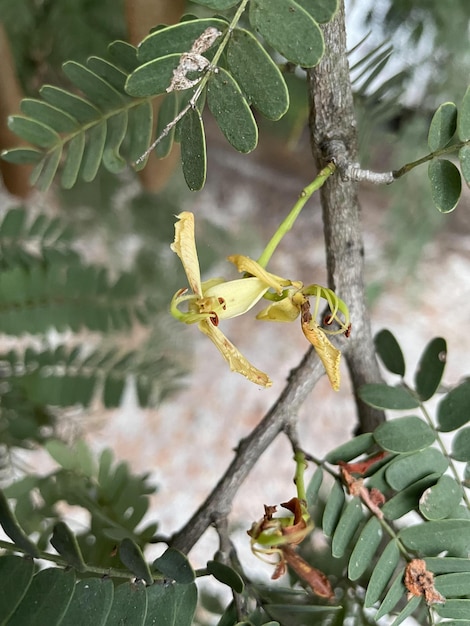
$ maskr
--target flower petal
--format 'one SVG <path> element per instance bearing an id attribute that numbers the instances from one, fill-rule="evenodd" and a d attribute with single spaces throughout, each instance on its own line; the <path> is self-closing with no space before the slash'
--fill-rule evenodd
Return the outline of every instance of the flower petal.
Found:
<path id="1" fill-rule="evenodd" d="M 241 374 L 254 383 L 265 387 L 269 387 L 273 384 L 268 376 L 253 366 L 224 335 L 220 330 L 209 321 L 204 321 L 199 324 L 198 328 L 211 339 L 217 348 L 228 363 L 231 370 Z"/>
<path id="2" fill-rule="evenodd" d="M 219 319 L 226 319 L 235 317 L 243 314 L 253 307 L 263 296 L 269 288 L 263 281 L 255 277 L 249 277 L 212 285 L 207 289 L 204 282 L 203 285 L 204 297 L 215 297 L 224 301 L 223 312 L 218 311 L 218 315 Z"/>
<path id="3" fill-rule="evenodd" d="M 329 340 L 321 328 L 315 320 L 311 318 L 310 322 L 302 321 L 302 330 L 305 336 L 313 346 L 323 364 L 332 387 L 337 392 L 340 386 L 340 361 L 341 353 Z"/>
<path id="4" fill-rule="evenodd" d="M 286 297 L 279 301 L 271 304 L 266 308 L 259 312 L 255 319 L 267 321 L 292 322 L 299 316 L 299 307 L 293 303 L 290 297 Z"/>
<path id="5" fill-rule="evenodd" d="M 179 221 L 175 223 L 175 238 L 173 244 L 170 245 L 171 250 L 177 254 L 181 261 L 187 277 L 190 286 L 194 294 L 202 297 L 202 291 L 199 265 L 195 240 L 194 215 L 190 212 L 184 211 L 177 216 Z"/>
<path id="6" fill-rule="evenodd" d="M 282 294 L 284 288 L 293 284 L 290 280 L 284 279 L 268 272 L 255 261 L 243 255 L 232 255 L 226 258 L 234 264 L 235 264 L 239 272 L 246 272 L 260 279 L 268 286 L 274 289 L 278 294 Z M 303 283 L 298 283 L 301 288 Z"/>

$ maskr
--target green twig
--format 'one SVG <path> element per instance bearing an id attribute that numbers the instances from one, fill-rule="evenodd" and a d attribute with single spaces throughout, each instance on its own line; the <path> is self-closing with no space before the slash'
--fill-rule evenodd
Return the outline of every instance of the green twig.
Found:
<path id="1" fill-rule="evenodd" d="M 460 142 L 435 151 L 428 154 L 415 161 L 406 164 L 397 170 L 393 171 L 393 176 L 395 180 L 406 174 L 410 171 L 416 167 L 429 161 L 435 158 L 448 154 L 459 151 L 462 147 L 470 145 L 470 141 L 463 141 L 465 142 Z"/>

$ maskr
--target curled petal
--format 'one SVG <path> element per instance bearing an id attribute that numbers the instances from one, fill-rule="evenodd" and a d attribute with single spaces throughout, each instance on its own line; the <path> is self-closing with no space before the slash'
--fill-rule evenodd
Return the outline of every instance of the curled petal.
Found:
<path id="1" fill-rule="evenodd" d="M 260 312 L 256 317 L 257 319 L 266 321 L 292 322 L 299 316 L 299 307 L 294 304 L 290 297 L 286 297 L 279 301 L 271 304 Z"/>
<path id="2" fill-rule="evenodd" d="M 184 211 L 177 216 L 179 221 L 175 223 L 175 238 L 173 243 L 170 247 L 180 258 L 191 288 L 195 295 L 202 296 L 202 291 L 199 265 L 195 241 L 194 216 L 191 212 Z"/>
<path id="3" fill-rule="evenodd" d="M 323 364 L 333 390 L 338 391 L 340 386 L 340 361 L 341 353 L 328 339 L 316 321 L 312 319 L 308 322 L 302 321 L 302 330 L 305 336 L 313 346 Z"/>
<path id="4" fill-rule="evenodd" d="M 284 288 L 293 284 L 290 280 L 284 279 L 268 272 L 255 261 L 243 255 L 232 255 L 226 258 L 235 265 L 239 272 L 245 272 L 260 279 L 268 287 L 270 287 L 275 290 L 278 294 L 282 294 Z M 295 283 L 296 286 L 300 285 L 301 288 L 303 283 Z"/>
<path id="5" fill-rule="evenodd" d="M 211 339 L 222 355 L 228 363 L 232 371 L 238 372 L 254 383 L 266 387 L 270 387 L 272 383 L 271 379 L 263 372 L 254 367 L 223 334 L 220 330 L 209 321 L 203 321 L 199 324 L 198 328 Z"/>
<path id="6" fill-rule="evenodd" d="M 218 313 L 220 319 L 226 319 L 235 317 L 243 314 L 252 308 L 263 296 L 269 288 L 263 281 L 255 277 L 249 277 L 216 284 L 207 288 L 205 282 L 203 285 L 204 295 L 208 297 L 215 297 L 224 301 L 223 311 Z"/>

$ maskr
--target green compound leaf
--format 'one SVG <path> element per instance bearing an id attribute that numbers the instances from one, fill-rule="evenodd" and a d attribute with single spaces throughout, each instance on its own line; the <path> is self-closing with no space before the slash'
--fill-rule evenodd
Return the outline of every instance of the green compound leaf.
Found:
<path id="1" fill-rule="evenodd" d="M 428 170 L 428 175 L 431 185 L 431 192 L 434 204 L 439 211 L 443 213 L 448 213 L 454 210 L 457 205 L 460 198 L 462 186 L 461 177 L 459 170 L 453 163 L 446 159 L 434 159 L 429 163 Z"/>
<path id="2" fill-rule="evenodd" d="M 106 621 L 106 626 L 114 626 L 118 624 L 132 624 L 132 626 L 144 626 L 147 612 L 147 600 L 146 587 L 142 582 L 134 583 L 129 581 L 117 586 L 114 592 L 114 596 L 112 605 Z"/>
<path id="3" fill-rule="evenodd" d="M 270 120 L 278 120 L 285 114 L 289 106 L 289 93 L 283 77 L 277 66 L 255 37 L 250 32 L 237 28 L 232 34 L 227 47 L 227 59 L 228 67 L 241 88 L 246 98 L 258 111 Z"/>
<path id="4" fill-rule="evenodd" d="M 372 433 L 364 433 L 341 445 L 328 453 L 325 458 L 325 461 L 332 464 L 336 464 L 340 461 L 347 462 L 369 451 L 373 446 L 375 442 Z"/>
<path id="5" fill-rule="evenodd" d="M 136 69 L 127 79 L 125 88 L 127 93 L 134 97 L 147 97 L 165 93 L 171 82 L 173 75 L 173 71 L 178 67 L 181 54 L 171 54 L 166 56 L 147 62 Z"/>
<path id="6" fill-rule="evenodd" d="M 458 136 L 461 141 L 470 141 L 470 85 L 467 89 L 459 109 L 457 123 L 457 128 Z"/>
<path id="7" fill-rule="evenodd" d="M 375 335 L 374 340 L 375 347 L 380 358 L 385 367 L 391 372 L 400 376 L 404 377 L 406 371 L 404 357 L 398 342 L 393 334 L 388 329 L 383 329 Z"/>
<path id="8" fill-rule="evenodd" d="M 218 561 L 212 560 L 207 562 L 207 572 L 210 574 L 220 582 L 228 586 L 237 593 L 242 593 L 244 589 L 244 582 L 238 573 L 232 568 Z"/>
<path id="9" fill-rule="evenodd" d="M 141 549 L 131 538 L 124 538 L 119 547 L 119 556 L 122 562 L 137 578 L 145 581 L 148 585 L 152 584 L 153 580 L 148 564 L 145 560 Z"/>
<path id="10" fill-rule="evenodd" d="M 184 177 L 189 189 L 195 191 L 202 189 L 206 181 L 207 164 L 206 145 L 204 129 L 202 118 L 198 110 L 194 108 L 190 108 L 184 117 L 181 123 L 181 160 Z"/>
<path id="11" fill-rule="evenodd" d="M 43 148 L 51 148 L 60 142 L 60 137 L 57 132 L 39 121 L 18 115 L 13 115 L 8 118 L 8 126 L 10 130 L 26 141 L 36 146 Z"/>
<path id="12" fill-rule="evenodd" d="M 139 45 L 137 51 L 137 55 L 140 63 L 145 63 L 163 57 L 174 54 L 180 55 L 191 50 L 194 43 L 207 28 L 213 27 L 222 32 L 226 29 L 228 25 L 226 21 L 214 18 L 208 18 L 206 19 L 197 19 L 187 20 L 180 23 L 159 29 L 148 35 Z M 214 47 L 216 50 L 217 43 L 220 39 L 215 42 Z"/>
<path id="13" fill-rule="evenodd" d="M 398 536 L 407 548 L 417 552 L 424 556 L 435 556 L 446 550 L 450 556 L 467 556 L 470 549 L 470 520 L 464 519 L 445 519 L 443 520 L 431 521 L 421 524 L 405 528 L 399 532 Z"/>
<path id="14" fill-rule="evenodd" d="M 449 432 L 457 429 L 466 424 L 470 419 L 470 381 L 468 380 L 451 390 L 441 401 L 438 406 L 437 415 L 437 419 L 440 431 Z"/>
<path id="15" fill-rule="evenodd" d="M 421 400 L 425 401 L 431 398 L 437 390 L 442 378 L 446 362 L 447 352 L 447 345 L 445 339 L 438 337 L 432 340 L 426 347 L 420 358 L 415 376 L 415 382 L 416 390 Z"/>
<path id="16" fill-rule="evenodd" d="M 238 151 L 242 153 L 249 153 L 256 147 L 258 139 L 258 130 L 257 125 L 249 106 L 240 88 L 232 76 L 225 69 L 219 68 L 217 72 L 212 73 L 207 85 L 207 104 L 219 127 L 229 143 Z"/>
<path id="17" fill-rule="evenodd" d="M 322 23 L 329 22 L 337 12 L 339 4 L 338 0 L 296 0 L 297 4 L 304 8 L 317 22 Z"/>
<path id="18" fill-rule="evenodd" d="M 334 557 L 339 558 L 343 556 L 350 545 L 352 539 L 360 524 L 364 519 L 364 515 L 359 497 L 355 497 L 348 502 L 342 513 L 335 530 L 332 541 L 332 553 Z"/>
<path id="19" fill-rule="evenodd" d="M 454 102 L 447 102 L 440 105 L 433 116 L 429 130 L 428 137 L 428 144 L 431 151 L 434 152 L 448 145 L 455 133 L 457 126 L 457 108 Z"/>
<path id="20" fill-rule="evenodd" d="M 462 488 L 451 476 L 443 475 L 435 485 L 425 490 L 422 495 L 419 502 L 419 510 L 427 520 L 438 520 L 450 517 L 462 499 Z"/>
<path id="21" fill-rule="evenodd" d="M 466 145 L 461 148 L 458 155 L 460 163 L 461 172 L 467 184 L 470 185 L 470 146 Z"/>
<path id="22" fill-rule="evenodd" d="M 52 545 L 68 564 L 75 568 L 78 572 L 83 572 L 86 568 L 78 542 L 75 536 L 64 522 L 59 522 L 55 524 L 51 540 Z"/>
<path id="23" fill-rule="evenodd" d="M 93 624 L 93 626 L 105 626 L 113 602 L 114 592 L 114 586 L 112 580 L 108 578 L 87 578 L 78 582 L 75 586 L 74 593 L 60 626 L 85 626 L 89 624 Z"/>
<path id="24" fill-rule="evenodd" d="M 195 573 L 188 560 L 184 554 L 173 548 L 168 548 L 161 557 L 157 558 L 153 563 L 152 567 L 162 573 L 165 577 L 175 581 L 180 584 L 185 585 L 192 583 L 195 579 Z"/>
<path id="25" fill-rule="evenodd" d="M 397 545 L 396 541 L 392 540 L 386 547 L 382 553 L 371 575 L 367 589 L 364 602 L 364 607 L 369 608 L 380 599 L 392 576 L 400 560 L 400 551 Z"/>
<path id="26" fill-rule="evenodd" d="M 348 566 L 348 576 L 350 580 L 354 581 L 358 579 L 367 569 L 371 565 L 373 561 L 382 538 L 382 528 L 378 519 L 375 516 L 370 518 L 362 530 L 351 554 Z"/>
<path id="27" fill-rule="evenodd" d="M 335 481 L 331 490 L 327 498 L 322 520 L 322 529 L 327 538 L 332 536 L 342 512 L 345 499 L 343 488 L 339 482 Z"/>
<path id="28" fill-rule="evenodd" d="M 458 431 L 453 440 L 452 445 L 452 451 L 451 455 L 454 460 L 468 462 L 470 461 L 470 427 L 466 427 Z"/>
<path id="29" fill-rule="evenodd" d="M 426 448 L 432 444 L 435 439 L 435 435 L 430 426 L 417 416 L 408 416 L 397 418 L 382 424 L 375 430 L 374 437 L 377 443 L 384 449 L 393 452 L 403 453 L 412 452 Z"/>
<path id="30" fill-rule="evenodd" d="M 75 579 L 75 574 L 74 570 L 65 571 L 58 568 L 50 568 L 41 571 L 34 576 L 26 593 L 17 609 L 8 622 L 9 626 L 41 626 L 45 624 L 57 625 L 61 623 L 74 593 Z"/>
<path id="31" fill-rule="evenodd" d="M 303 67 L 313 67 L 319 62 L 324 52 L 324 44 L 322 32 L 316 21 L 294 0 L 250 0 L 249 19 L 253 29 L 260 33 L 269 44 L 289 61 Z"/>
<path id="32" fill-rule="evenodd" d="M 386 481 L 393 490 L 400 491 L 432 473 L 443 474 L 446 470 L 448 466 L 448 461 L 444 455 L 438 449 L 430 447 L 412 454 L 404 456 L 401 455 L 390 463 L 385 472 Z"/>
<path id="33" fill-rule="evenodd" d="M 377 408 L 395 410 L 406 410 L 416 408 L 420 405 L 418 401 L 404 386 L 392 386 L 380 383 L 366 384 L 359 388 L 359 395 L 362 400 L 368 404 Z"/>
<path id="34" fill-rule="evenodd" d="M 8 620 L 22 600 L 32 580 L 34 571 L 34 561 L 29 558 L 25 558 L 13 555 L 0 556 L 0 624 L 7 624 Z"/>

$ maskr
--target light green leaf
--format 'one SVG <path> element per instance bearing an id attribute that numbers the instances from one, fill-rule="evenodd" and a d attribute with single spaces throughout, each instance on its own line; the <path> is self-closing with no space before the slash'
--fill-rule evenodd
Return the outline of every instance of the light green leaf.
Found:
<path id="1" fill-rule="evenodd" d="M 157 558 L 153 563 L 152 568 L 162 573 L 165 577 L 173 580 L 182 585 L 186 585 L 193 582 L 195 579 L 195 573 L 186 556 L 179 551 L 173 548 L 168 548 L 161 557 Z"/>
<path id="2" fill-rule="evenodd" d="M 371 406 L 382 409 L 401 410 L 407 410 L 419 407 L 419 401 L 411 394 L 409 390 L 402 386 L 396 386 L 396 387 L 381 383 L 374 384 L 366 384 L 360 387 L 359 391 L 359 395 L 362 400 Z"/>
<path id="3" fill-rule="evenodd" d="M 217 72 L 212 73 L 207 85 L 207 103 L 220 129 L 230 144 L 241 153 L 249 153 L 256 147 L 258 139 L 258 130 L 257 125 L 249 106 L 236 82 L 230 74 L 222 68 L 218 68 Z"/>
<path id="4" fill-rule="evenodd" d="M 364 514 L 362 510 L 361 502 L 358 497 L 355 497 L 349 501 L 343 511 L 335 529 L 332 541 L 332 553 L 334 557 L 338 558 L 342 557 L 350 545 L 350 543 L 360 524 L 364 519 Z"/>
<path id="5" fill-rule="evenodd" d="M 327 537 L 332 536 L 342 512 L 345 499 L 344 491 L 340 483 L 335 481 L 331 490 L 327 498 L 322 521 L 322 528 L 324 533 Z"/>
<path id="6" fill-rule="evenodd" d="M 60 143 L 60 138 L 56 131 L 42 123 L 32 119 L 18 115 L 13 115 L 8 118 L 8 126 L 11 131 L 28 142 L 36 146 L 43 148 L 51 148 L 59 143 Z"/>
<path id="7" fill-rule="evenodd" d="M 434 204 L 440 212 L 445 213 L 453 211 L 457 205 L 460 198 L 462 186 L 460 173 L 457 167 L 450 161 L 446 159 L 434 159 L 429 163 L 428 170 L 428 175 L 431 185 L 431 192 Z"/>
<path id="8" fill-rule="evenodd" d="M 327 454 L 324 460 L 332 464 L 336 464 L 340 461 L 348 462 L 369 451 L 373 446 L 375 442 L 372 433 L 364 433 L 339 446 Z"/>
<path id="9" fill-rule="evenodd" d="M 33 577 L 34 569 L 34 560 L 13 555 L 2 555 L 0 558 L 0 624 L 7 624 L 9 618 L 21 601 L 28 589 Z"/>
<path id="10" fill-rule="evenodd" d="M 185 180 L 190 190 L 195 191 L 202 189 L 205 183 L 207 167 L 206 146 L 204 128 L 202 118 L 198 110 L 191 107 L 184 117 L 181 123 L 181 155 L 182 167 Z"/>
<path id="11" fill-rule="evenodd" d="M 402 351 L 394 335 L 388 329 L 383 329 L 374 336 L 374 343 L 378 354 L 385 367 L 391 372 L 404 378 L 405 372 L 405 363 Z"/>
<path id="12" fill-rule="evenodd" d="M 81 124 L 86 124 L 91 122 L 100 118 L 102 114 L 96 107 L 84 99 L 63 89 L 49 85 L 45 85 L 40 89 L 40 93 L 45 101 L 66 112 Z"/>
<path id="13" fill-rule="evenodd" d="M 470 186 L 470 145 L 465 145 L 460 149 L 458 157 L 460 162 L 461 172 L 466 183 Z"/>
<path id="14" fill-rule="evenodd" d="M 462 499 L 462 488 L 451 476 L 443 475 L 434 486 L 430 487 L 423 492 L 419 502 L 419 510 L 427 520 L 438 520 L 450 517 Z"/>
<path id="15" fill-rule="evenodd" d="M 441 401 L 438 406 L 437 419 L 439 425 L 439 429 L 444 432 L 449 432 L 457 429 L 466 424 L 470 419 L 470 381 L 467 380 L 462 383 L 450 391 Z"/>
<path id="16" fill-rule="evenodd" d="M 405 597 L 407 592 L 403 582 L 404 573 L 404 569 L 401 569 L 398 573 L 394 581 L 390 587 L 375 616 L 375 620 L 377 621 L 392 611 L 401 599 Z"/>
<path id="17" fill-rule="evenodd" d="M 21 101 L 20 106 L 21 110 L 24 115 L 33 119 L 51 128 L 58 133 L 71 133 L 77 130 L 78 126 L 77 120 L 67 113 L 56 107 L 44 101 L 36 99 L 25 98 Z"/>
<path id="18" fill-rule="evenodd" d="M 441 381 L 446 362 L 447 354 L 447 346 L 446 341 L 442 338 L 436 337 L 428 344 L 420 358 L 415 376 L 415 382 L 416 390 L 421 400 L 425 401 L 431 398 L 438 388 Z"/>
<path id="19" fill-rule="evenodd" d="M 67 152 L 61 178 L 61 184 L 63 188 L 68 189 L 72 188 L 76 182 L 82 161 L 85 145 L 85 134 L 82 131 L 72 138 L 68 145 Z"/>
<path id="20" fill-rule="evenodd" d="M 91 623 L 94 626 L 105 626 L 112 605 L 114 594 L 114 586 L 111 578 L 87 578 L 80 581 L 76 584 L 72 598 L 60 626 L 89 626 Z"/>
<path id="21" fill-rule="evenodd" d="M 393 460 L 387 468 L 385 474 L 387 482 L 393 490 L 400 491 L 428 475 L 432 473 L 443 474 L 446 470 L 448 466 L 448 461 L 444 455 L 437 448 L 429 447 L 415 453 L 404 456 L 401 455 L 397 458 Z"/>
<path id="22" fill-rule="evenodd" d="M 83 157 L 81 175 L 84 181 L 91 182 L 95 178 L 102 160 L 107 132 L 107 125 L 105 120 L 91 127 L 86 136 L 86 144 Z"/>
<path id="23" fill-rule="evenodd" d="M 338 0 L 295 0 L 301 6 L 319 23 L 325 23 L 330 21 L 336 13 L 338 9 Z"/>
<path id="24" fill-rule="evenodd" d="M 470 427 L 466 427 L 458 431 L 453 440 L 452 445 L 452 453 L 451 455 L 455 460 L 460 461 L 470 462 Z"/>
<path id="25" fill-rule="evenodd" d="M 435 434 L 428 424 L 418 417 L 414 416 L 408 416 L 397 418 L 381 424 L 374 432 L 374 437 L 377 443 L 384 449 L 392 452 L 405 453 L 423 449 L 431 445 L 435 439 Z"/>
<path id="26" fill-rule="evenodd" d="M 411 484 L 407 487 L 385 502 L 382 508 L 382 511 L 385 517 L 390 520 L 396 520 L 418 507 L 419 500 L 424 490 L 431 486 L 433 486 L 441 475 L 433 473 Z"/>
<path id="27" fill-rule="evenodd" d="M 428 144 L 431 151 L 434 152 L 445 147 L 451 140 L 456 131 L 457 123 L 457 108 L 454 102 L 448 102 L 441 104 L 434 114 L 430 126 L 428 136 Z"/>
<path id="28" fill-rule="evenodd" d="M 367 609 L 377 602 L 381 597 L 383 592 L 387 586 L 398 564 L 400 557 L 400 551 L 397 545 L 396 541 L 392 540 L 385 548 L 380 557 L 373 571 L 368 584 L 364 602 L 364 605 Z"/>
<path id="29" fill-rule="evenodd" d="M 249 18 L 253 29 L 260 33 L 270 45 L 292 63 L 305 67 L 314 67 L 320 60 L 324 51 L 324 44 L 322 32 L 316 21 L 294 0 L 251 0 L 249 10 Z"/>
<path id="30" fill-rule="evenodd" d="M 126 161 L 120 154 L 120 149 L 126 135 L 128 119 L 127 111 L 123 110 L 110 117 L 107 122 L 107 132 L 105 146 L 103 153 L 103 164 L 110 173 L 119 173 L 126 165 Z"/>
<path id="31" fill-rule="evenodd" d="M 434 556 L 446 550 L 450 556 L 467 556 L 470 549 L 470 520 L 456 519 L 445 519 L 443 520 L 431 521 L 402 529 L 399 533 L 399 537 L 407 548 L 417 552 L 425 556 Z"/>
<path id="32" fill-rule="evenodd" d="M 40 191 L 47 191 L 52 183 L 60 163 L 62 154 L 62 145 L 60 145 L 52 151 L 46 158 L 40 170 L 37 174 L 34 170 L 31 176 L 32 183 L 36 185 Z"/>
<path id="33" fill-rule="evenodd" d="M 458 136 L 461 141 L 470 141 L 470 85 L 466 90 L 464 97 L 458 111 L 457 128 Z"/>
<path id="34" fill-rule="evenodd" d="M 147 97 L 165 93 L 171 82 L 173 75 L 173 71 L 178 67 L 181 54 L 171 54 L 166 56 L 150 61 L 139 67 L 128 77 L 126 84 L 126 92 L 135 97 Z"/>
<path id="35" fill-rule="evenodd" d="M 195 41 L 207 28 L 212 27 L 217 29 L 221 32 L 225 31 L 228 25 L 226 21 L 214 18 L 198 19 L 186 20 L 177 24 L 161 28 L 151 33 L 139 44 L 137 53 L 139 61 L 143 63 L 171 55 L 176 54 L 180 57 L 184 53 L 190 51 Z M 213 45 L 214 51 L 217 47 L 217 43 L 222 39 L 220 37 Z"/>
<path id="36" fill-rule="evenodd" d="M 41 161 L 44 155 L 41 151 L 31 148 L 20 147 L 18 148 L 14 148 L 2 151 L 1 154 L 1 158 L 6 161 L 11 163 L 23 165 L 24 164 L 35 164 Z"/>
<path id="37" fill-rule="evenodd" d="M 382 538 L 382 528 L 378 519 L 374 516 L 371 517 L 362 530 L 357 540 L 349 560 L 348 569 L 348 576 L 350 580 L 355 581 L 363 574 L 373 561 Z"/>
<path id="38" fill-rule="evenodd" d="M 277 66 L 255 37 L 248 31 L 240 29 L 235 29 L 230 38 L 227 49 L 227 61 L 229 69 L 240 86 L 245 96 L 250 103 L 267 118 L 273 120 L 278 120 L 285 114 L 289 106 L 289 93 L 283 77 Z"/>

